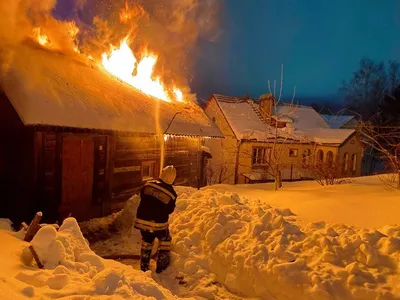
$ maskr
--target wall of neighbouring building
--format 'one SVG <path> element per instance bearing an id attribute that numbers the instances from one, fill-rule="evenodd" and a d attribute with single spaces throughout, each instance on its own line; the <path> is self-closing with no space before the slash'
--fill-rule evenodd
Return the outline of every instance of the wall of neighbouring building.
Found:
<path id="1" fill-rule="evenodd" d="M 224 139 L 210 139 L 206 140 L 205 144 L 211 151 L 213 158 L 209 161 L 207 176 L 208 184 L 216 184 L 218 183 L 235 184 L 235 173 L 238 145 L 238 141 L 233 131 L 230 127 L 214 98 L 211 98 L 205 108 L 205 112 L 208 116 L 219 128 L 224 135 Z"/>
<path id="2" fill-rule="evenodd" d="M 279 159 L 272 159 L 272 166 L 278 161 L 283 180 L 297 180 L 310 178 L 308 167 L 313 163 L 313 152 L 314 150 L 313 145 L 309 144 L 287 143 L 276 145 L 276 157 Z M 238 163 L 238 183 L 246 183 L 246 178 L 245 174 L 257 173 L 261 173 L 265 180 L 273 180 L 273 176 L 271 175 L 271 171 L 267 171 L 267 166 L 252 165 L 253 155 L 253 148 L 260 147 L 270 149 L 274 146 L 272 143 L 260 142 L 244 142 L 240 147 L 240 153 Z M 292 152 L 297 152 L 297 155 L 296 155 Z"/>
<path id="3" fill-rule="evenodd" d="M 344 160 L 346 152 L 349 154 L 349 162 L 347 171 L 343 169 L 343 176 L 357 177 L 361 175 L 362 164 L 364 149 L 361 143 L 359 136 L 356 134 L 349 138 L 346 142 L 340 146 L 339 151 L 339 160 L 341 165 L 344 166 L 345 161 Z M 352 160 L 353 155 L 355 155 L 356 162 L 354 170 L 352 166 L 353 165 Z"/>

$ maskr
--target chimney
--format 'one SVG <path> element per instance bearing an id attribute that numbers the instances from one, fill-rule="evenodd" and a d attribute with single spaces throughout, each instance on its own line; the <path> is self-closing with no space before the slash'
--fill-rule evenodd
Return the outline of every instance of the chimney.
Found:
<path id="1" fill-rule="evenodd" d="M 268 93 L 270 94 L 264 94 L 259 97 L 259 109 L 262 116 L 265 120 L 269 121 L 271 117 L 273 109 L 273 107 L 275 103 L 275 99 L 273 95 L 274 94 Z"/>
<path id="2" fill-rule="evenodd" d="M 293 134 L 295 130 L 294 123 L 292 122 L 287 122 L 286 125 L 287 131 L 289 134 Z"/>

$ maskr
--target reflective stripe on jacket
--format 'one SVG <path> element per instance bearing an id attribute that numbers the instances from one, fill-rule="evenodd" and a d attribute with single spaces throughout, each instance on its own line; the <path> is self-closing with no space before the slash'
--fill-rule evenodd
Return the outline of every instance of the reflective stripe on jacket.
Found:
<path id="1" fill-rule="evenodd" d="M 138 217 L 135 222 L 135 228 L 142 230 L 146 230 L 151 232 L 163 230 L 167 229 L 169 225 L 168 222 L 164 223 L 158 223 L 151 221 L 147 221 L 142 219 L 138 219 Z"/>

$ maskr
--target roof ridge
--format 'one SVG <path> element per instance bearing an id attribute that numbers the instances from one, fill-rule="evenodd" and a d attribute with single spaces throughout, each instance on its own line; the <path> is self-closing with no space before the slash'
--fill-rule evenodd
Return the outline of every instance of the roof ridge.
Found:
<path id="1" fill-rule="evenodd" d="M 247 101 L 247 99 L 241 99 L 237 97 L 233 96 L 229 96 L 218 94 L 213 94 L 214 98 L 218 101 L 220 102 L 237 103 L 242 103 Z"/>
<path id="2" fill-rule="evenodd" d="M 313 109 L 313 110 L 315 109 L 311 106 L 304 105 L 291 103 L 285 102 L 281 102 L 277 105 L 280 106 L 278 105 L 285 106 L 292 106 L 298 108 L 304 108 Z"/>

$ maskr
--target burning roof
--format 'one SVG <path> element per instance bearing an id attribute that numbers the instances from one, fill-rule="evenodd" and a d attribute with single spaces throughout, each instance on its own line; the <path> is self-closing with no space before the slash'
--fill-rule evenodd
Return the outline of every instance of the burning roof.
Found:
<path id="1" fill-rule="evenodd" d="M 3 88 L 8 97 L 25 125 L 45 125 L 119 131 L 123 132 L 146 133 L 160 133 L 180 135 L 223 137 L 222 133 L 208 118 L 197 104 L 190 102 L 186 103 L 178 102 L 166 102 L 148 95 L 123 82 L 119 81 L 96 64 L 77 55 L 73 57 L 47 50 L 29 43 L 15 46 L 12 64 L 3 79 Z"/>

